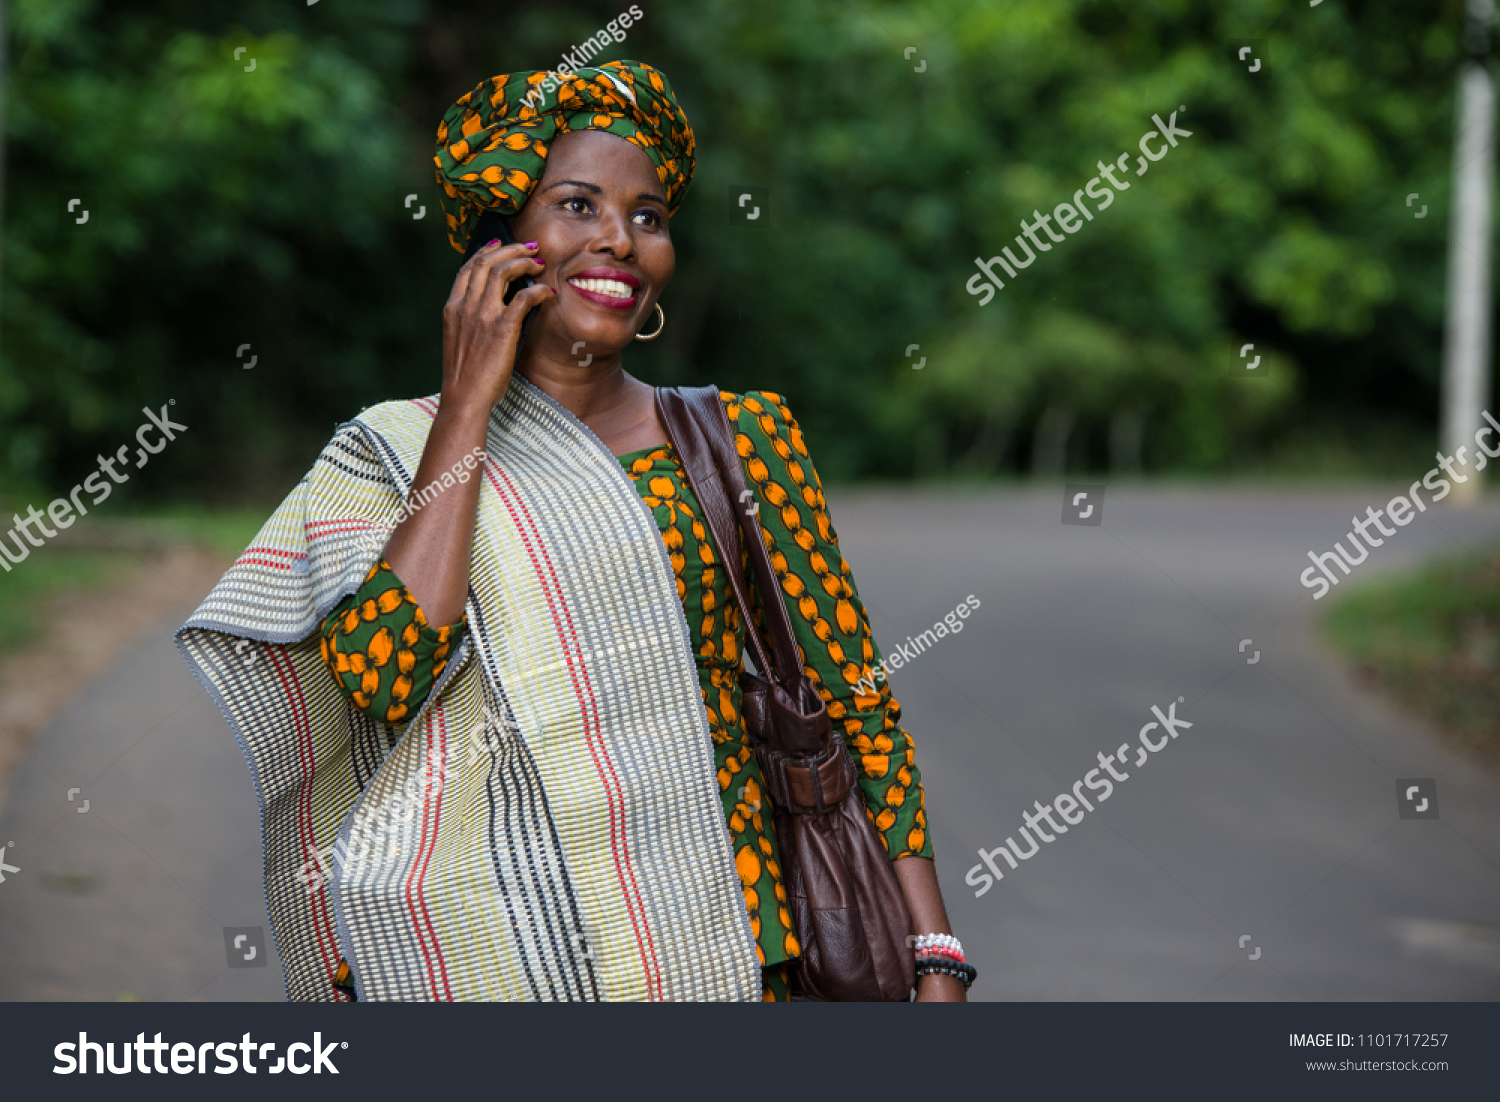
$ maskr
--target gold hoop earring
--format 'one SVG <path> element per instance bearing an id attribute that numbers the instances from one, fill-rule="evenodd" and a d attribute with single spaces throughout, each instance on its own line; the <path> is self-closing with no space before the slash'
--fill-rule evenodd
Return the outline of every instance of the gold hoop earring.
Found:
<path id="1" fill-rule="evenodd" d="M 655 304 L 655 310 L 659 319 L 659 325 L 655 332 L 651 333 L 650 335 L 636 334 L 635 339 L 639 341 L 650 341 L 655 339 L 660 336 L 664 329 L 665 325 L 665 316 L 664 311 L 659 302 Z"/>

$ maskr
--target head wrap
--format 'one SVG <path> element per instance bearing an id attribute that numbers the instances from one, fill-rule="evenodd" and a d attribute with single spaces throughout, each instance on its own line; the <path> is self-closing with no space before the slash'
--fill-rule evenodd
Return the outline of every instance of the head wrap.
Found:
<path id="1" fill-rule="evenodd" d="M 448 109 L 437 131 L 435 165 L 451 245 L 462 253 L 481 214 L 488 210 L 506 216 L 518 213 L 542 177 L 549 146 L 557 134 L 586 129 L 607 130 L 637 145 L 650 157 L 665 191 L 670 214 L 676 213 L 694 170 L 694 133 L 665 76 L 648 64 L 620 60 L 566 74 L 543 71 L 498 75 L 483 82 Z"/>

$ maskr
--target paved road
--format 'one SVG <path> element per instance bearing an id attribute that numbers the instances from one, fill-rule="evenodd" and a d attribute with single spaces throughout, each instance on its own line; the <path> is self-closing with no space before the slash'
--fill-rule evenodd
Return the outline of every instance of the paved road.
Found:
<path id="1" fill-rule="evenodd" d="M 1060 525 L 1061 490 L 832 493 L 835 519 L 883 645 L 923 630 L 973 594 L 982 602 L 965 627 L 891 676 L 924 770 L 940 873 L 956 928 L 983 974 L 975 998 L 1025 1000 L 1500 999 L 1500 782 L 1449 754 L 1414 721 L 1357 692 L 1313 634 L 1314 602 L 1298 582 L 1308 548 L 1325 549 L 1348 528 L 1342 520 L 1392 496 L 1382 490 L 1252 491 L 1110 487 L 1101 527 Z M 264 926 L 254 801 L 244 764 L 223 722 L 171 647 L 168 626 L 91 689 L 41 739 L 15 781 L 0 826 L 12 872 L 0 889 L 0 999 L 280 999 L 278 967 L 227 969 L 223 927 Z M 978 899 L 964 873 L 1020 828 L 1034 800 L 1049 805 L 1137 732 L 1180 697 L 1175 716 L 1192 723 L 1074 825 L 1013 870 Z M 1346 587 L 1500 533 L 1500 506 L 1425 513 L 1370 556 Z M 1397 778 L 1435 779 L 1440 819 L 1399 819 Z"/>

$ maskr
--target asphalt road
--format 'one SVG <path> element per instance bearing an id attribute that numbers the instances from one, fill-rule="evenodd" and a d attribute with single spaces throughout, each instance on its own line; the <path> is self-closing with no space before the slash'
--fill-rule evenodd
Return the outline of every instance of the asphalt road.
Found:
<path id="1" fill-rule="evenodd" d="M 890 676 L 918 748 L 943 887 L 956 930 L 981 972 L 976 1000 L 1429 1000 L 1500 999 L 1500 781 L 1450 754 L 1416 722 L 1355 689 L 1312 630 L 1322 607 L 1298 581 L 1308 549 L 1328 550 L 1352 514 L 1390 499 L 1385 489 L 1283 491 L 1109 487 L 1099 527 L 1060 524 L 1063 490 L 831 492 L 835 521 L 883 647 L 930 627 L 972 594 L 981 602 L 958 637 L 949 636 Z M 223 721 L 175 652 L 168 625 L 88 689 L 39 741 L 14 780 L 0 826 L 8 870 L 0 887 L 0 999 L 281 999 L 280 970 L 268 950 L 232 969 L 224 928 L 265 926 L 254 799 L 244 762 Z M 1192 724 L 1137 767 L 1134 747 L 1114 789 L 1070 827 L 1017 866 L 977 899 L 965 873 L 1009 836 L 1021 840 L 1022 811 L 1051 804 L 1154 718 L 1152 705 Z M 1500 504 L 1463 511 L 1439 506 L 1396 533 L 1339 590 L 1500 534 Z M 1402 777 L 1435 782 L 1437 819 L 1401 819 Z"/>

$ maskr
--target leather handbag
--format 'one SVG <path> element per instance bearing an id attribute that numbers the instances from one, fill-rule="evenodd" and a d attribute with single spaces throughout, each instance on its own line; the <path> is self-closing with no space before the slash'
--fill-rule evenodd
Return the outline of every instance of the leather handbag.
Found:
<path id="1" fill-rule="evenodd" d="M 757 509 L 732 506 L 751 500 L 731 427 L 716 386 L 697 388 L 657 388 L 656 403 L 660 419 L 674 445 L 723 563 L 761 676 L 741 669 L 742 713 L 772 806 L 774 831 L 781 848 L 783 881 L 801 950 L 796 972 L 805 995 L 831 1001 L 907 1001 L 915 984 L 914 955 L 908 945 L 910 914 L 886 847 L 864 806 L 853 759 L 842 737 L 836 734 L 823 701 L 803 670 L 789 615 L 756 515 Z M 769 656 L 758 633 L 740 561 L 743 532 L 773 651 Z"/>

